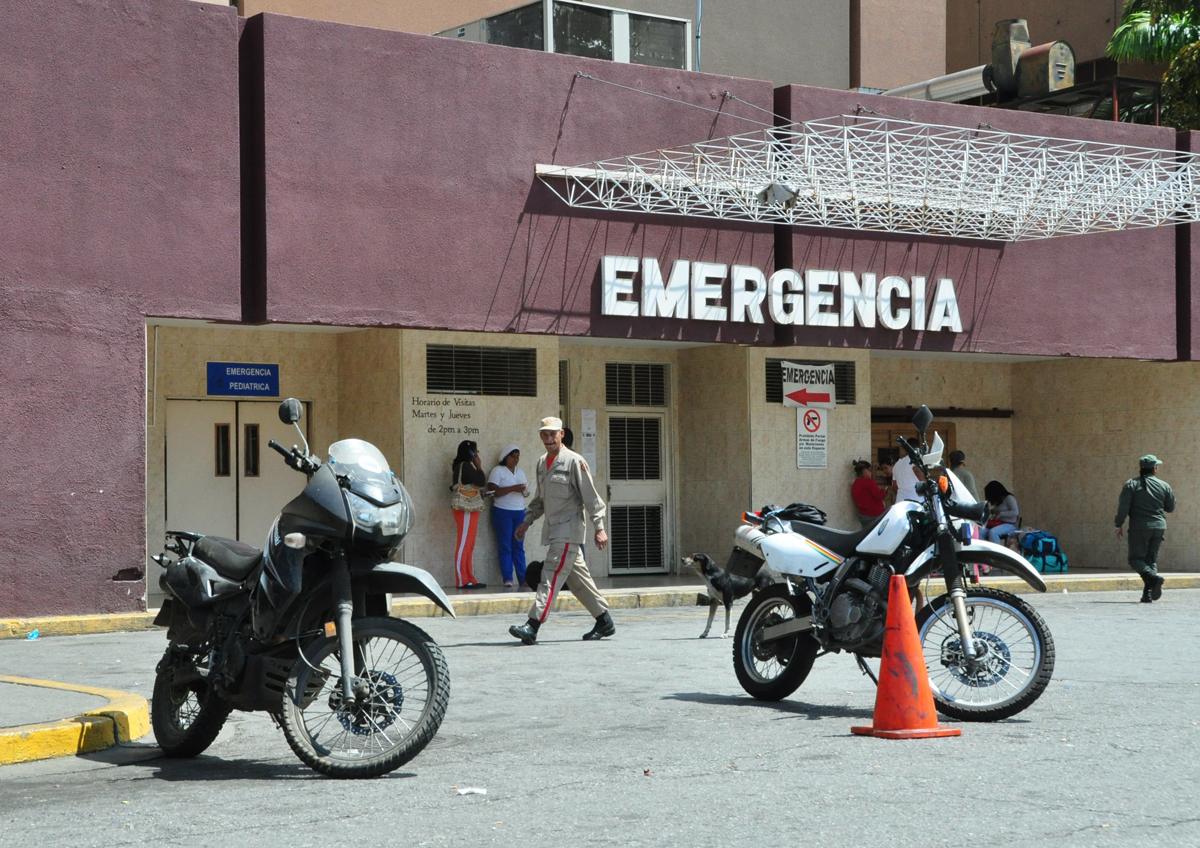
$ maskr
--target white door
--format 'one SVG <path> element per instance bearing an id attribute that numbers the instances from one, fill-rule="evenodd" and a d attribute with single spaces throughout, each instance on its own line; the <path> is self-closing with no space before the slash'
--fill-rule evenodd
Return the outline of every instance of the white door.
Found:
<path id="1" fill-rule="evenodd" d="M 288 449 L 301 440 L 294 426 L 282 424 L 278 416 L 278 402 L 238 402 L 239 446 L 238 481 L 238 540 L 263 548 L 269 531 L 282 506 L 302 491 L 307 478 L 285 464 L 282 457 L 267 445 L 272 438 Z M 307 411 L 300 423 L 307 437 Z"/>
<path id="2" fill-rule="evenodd" d="M 236 424 L 236 403 L 230 401 L 167 400 L 166 459 L 166 529 L 235 538 L 237 533 Z"/>
<path id="3" fill-rule="evenodd" d="M 167 400 L 166 527 L 171 530 L 183 530 L 240 540 L 260 548 L 282 506 L 302 490 L 306 477 L 285 465 L 281 457 L 266 445 L 271 438 L 289 448 L 300 440 L 295 428 L 278 420 L 278 403 L 253 401 Z M 301 423 L 307 437 L 307 411 Z"/>
<path id="4" fill-rule="evenodd" d="M 664 447 L 666 435 L 666 415 L 631 411 L 627 414 L 608 415 L 608 441 L 610 538 L 609 574 L 662 573 L 667 572 L 667 490 L 668 470 Z"/>

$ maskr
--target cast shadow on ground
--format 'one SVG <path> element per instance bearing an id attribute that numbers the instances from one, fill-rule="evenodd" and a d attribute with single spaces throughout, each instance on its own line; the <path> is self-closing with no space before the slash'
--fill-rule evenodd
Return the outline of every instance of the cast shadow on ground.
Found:
<path id="1" fill-rule="evenodd" d="M 816 705 L 797 701 L 783 700 L 774 702 L 757 700 L 747 695 L 726 695 L 692 692 L 662 696 L 664 700 L 673 700 L 717 706 L 758 707 L 805 717 L 811 720 L 830 718 L 862 719 L 869 720 L 873 718 L 873 709 L 826 705 Z"/>
<path id="2" fill-rule="evenodd" d="M 158 770 L 147 779 L 161 780 L 171 782 L 189 782 L 255 780 L 267 781 L 290 780 L 317 780 L 328 779 L 299 761 L 271 761 L 240 759 L 223 759 L 203 755 L 190 759 L 172 759 L 164 758 L 154 763 Z M 416 773 L 404 772 L 392 772 L 374 779 L 417 777 Z"/>

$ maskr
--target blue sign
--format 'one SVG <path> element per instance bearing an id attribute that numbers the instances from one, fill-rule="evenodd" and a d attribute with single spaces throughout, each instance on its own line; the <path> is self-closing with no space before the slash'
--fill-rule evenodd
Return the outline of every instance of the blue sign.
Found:
<path id="1" fill-rule="evenodd" d="M 279 364 L 207 362 L 207 395 L 212 396 L 260 396 L 275 397 L 279 396 Z"/>

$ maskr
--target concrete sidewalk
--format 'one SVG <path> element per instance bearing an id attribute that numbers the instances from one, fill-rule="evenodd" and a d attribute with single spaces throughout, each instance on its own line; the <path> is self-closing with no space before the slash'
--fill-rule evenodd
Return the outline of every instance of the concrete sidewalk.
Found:
<path id="1" fill-rule="evenodd" d="M 0 675 L 0 764 L 96 751 L 139 738 L 150 731 L 148 705 L 144 697 L 112 690 L 67 685 L 61 683 Z M 26 638 L 37 630 L 39 640 L 45 637 L 151 629 L 155 611 L 141 613 L 0 620 L 0 638 Z M 625 609 L 694 606 L 705 587 L 700 584 L 606 590 L 611 608 Z M 472 616 L 498 614 L 520 616 L 528 611 L 533 593 L 510 591 L 486 594 L 457 593 L 451 597 L 457 616 Z M 1141 579 L 1132 574 L 1089 574 L 1045 575 L 1049 593 L 1119 591 L 1141 594 Z M 392 615 L 407 618 L 442 616 L 443 612 L 428 600 L 408 598 L 395 601 Z M 1005 576 L 984 578 L 981 585 L 1021 594 L 1037 594 L 1020 579 Z M 1200 588 L 1200 574 L 1166 574 L 1165 590 Z M 570 594 L 555 601 L 555 611 L 582 611 L 583 607 Z M 939 579 L 926 583 L 929 594 L 940 594 L 945 588 Z"/>

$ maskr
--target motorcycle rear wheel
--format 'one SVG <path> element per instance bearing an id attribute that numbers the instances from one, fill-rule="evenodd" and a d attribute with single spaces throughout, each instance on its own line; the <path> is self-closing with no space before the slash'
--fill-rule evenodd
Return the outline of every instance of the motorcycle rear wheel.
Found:
<path id="1" fill-rule="evenodd" d="M 946 594 L 935 598 L 917 614 L 916 621 L 936 709 L 945 716 L 964 721 L 995 721 L 1010 717 L 1026 709 L 1040 697 L 1052 676 L 1055 660 L 1055 649 L 1052 636 L 1043 618 L 1027 603 L 1015 595 L 991 589 L 978 588 L 967 590 L 966 603 L 974 639 L 986 645 L 988 651 L 982 663 L 968 664 L 962 654 L 953 609 Z"/>
<path id="2" fill-rule="evenodd" d="M 314 770 L 335 778 L 367 778 L 384 774 L 411 760 L 427 746 L 440 727 L 449 700 L 450 684 L 448 668 L 440 648 L 423 630 L 403 620 L 380 617 L 357 619 L 353 624 L 353 640 L 360 667 L 356 673 L 368 686 L 367 694 L 349 705 L 344 702 L 341 683 L 340 647 L 338 637 L 323 637 L 305 648 L 303 657 L 294 665 L 282 699 L 280 719 L 284 734 L 294 753 Z"/>
<path id="3" fill-rule="evenodd" d="M 811 614 L 811 601 L 805 593 L 790 594 L 787 584 L 773 584 L 755 594 L 741 615 L 736 628 L 733 649 L 733 662 L 738 681 L 746 692 L 758 700 L 775 701 L 788 697 L 801 685 L 810 672 L 819 649 L 818 644 L 810 632 L 784 638 L 771 643 L 762 643 L 761 633 L 765 628 Z"/>
<path id="4" fill-rule="evenodd" d="M 212 690 L 208 683 L 202 680 L 193 680 L 180 684 L 174 682 L 175 671 L 190 672 L 203 656 L 172 647 L 168 649 L 156 674 L 151 703 L 151 720 L 156 742 L 167 757 L 178 758 L 195 757 L 208 748 L 217 737 L 231 710 L 231 705 Z"/>

